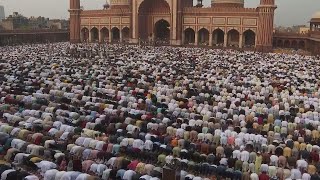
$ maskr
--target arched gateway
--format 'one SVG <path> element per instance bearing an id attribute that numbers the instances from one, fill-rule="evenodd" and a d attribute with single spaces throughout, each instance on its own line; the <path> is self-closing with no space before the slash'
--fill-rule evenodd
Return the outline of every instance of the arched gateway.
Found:
<path id="1" fill-rule="evenodd" d="M 146 41 L 155 40 L 167 42 L 170 42 L 171 33 L 170 28 L 170 7 L 166 0 L 144 0 L 140 5 L 138 9 L 138 22 L 139 38 L 142 40 Z"/>
<path id="2" fill-rule="evenodd" d="M 170 25 L 168 21 L 162 19 L 155 23 L 154 30 L 155 40 L 158 41 L 162 41 L 164 43 L 169 44 L 170 42 Z"/>

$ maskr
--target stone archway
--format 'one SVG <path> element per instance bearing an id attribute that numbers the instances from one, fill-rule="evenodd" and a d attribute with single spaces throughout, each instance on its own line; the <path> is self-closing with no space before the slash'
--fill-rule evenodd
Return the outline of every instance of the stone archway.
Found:
<path id="1" fill-rule="evenodd" d="M 141 2 L 139 2 L 137 8 L 138 6 L 138 35 L 141 40 L 148 40 L 152 38 L 155 39 L 155 30 L 156 24 L 159 20 L 155 22 L 154 23 L 155 19 L 164 19 L 170 24 L 172 23 L 167 20 L 167 19 L 171 19 L 170 16 L 170 5 L 168 0 L 145 0 Z"/>
<path id="2" fill-rule="evenodd" d="M 98 42 L 99 40 L 99 30 L 95 27 L 93 27 L 90 31 L 91 42 Z"/>
<path id="3" fill-rule="evenodd" d="M 291 44 L 291 48 L 297 49 L 298 47 L 298 42 L 295 40 L 293 40 Z"/>
<path id="4" fill-rule="evenodd" d="M 111 41 L 114 42 L 119 42 L 120 38 L 120 32 L 119 28 L 115 27 L 114 26 L 111 30 Z"/>
<path id="5" fill-rule="evenodd" d="M 285 40 L 284 43 L 284 48 L 290 48 L 290 41 L 289 40 Z"/>
<path id="6" fill-rule="evenodd" d="M 215 29 L 213 32 L 213 38 L 212 36 L 213 40 L 213 45 L 216 46 L 221 46 L 221 48 L 224 44 L 224 34 L 225 34 L 223 30 L 219 29 Z"/>
<path id="7" fill-rule="evenodd" d="M 253 31 L 249 29 L 250 30 L 246 30 L 243 34 L 243 41 L 244 47 L 254 47 L 255 45 L 256 35 L 254 31 L 253 33 Z"/>
<path id="8" fill-rule="evenodd" d="M 110 38 L 109 35 L 109 30 L 105 27 L 104 27 L 100 30 L 101 36 L 101 42 L 108 42 L 109 38 Z"/>
<path id="9" fill-rule="evenodd" d="M 282 40 L 278 40 L 277 43 L 277 47 L 278 47 L 282 48 L 283 46 L 283 41 Z"/>
<path id="10" fill-rule="evenodd" d="M 300 41 L 299 44 L 299 49 L 305 50 L 306 49 L 305 45 L 305 41 Z"/>
<path id="11" fill-rule="evenodd" d="M 85 27 L 81 29 L 81 41 L 84 42 L 88 42 L 89 38 L 89 32 L 88 28 Z"/>
<path id="12" fill-rule="evenodd" d="M 138 0 L 137 5 L 138 8 L 139 6 L 138 10 L 140 8 L 141 4 L 142 4 L 146 1 L 150 1 L 148 0 Z M 171 11 L 172 7 L 171 8 L 172 4 L 170 2 L 170 0 L 164 0 L 168 5 Z M 151 1 L 152 1 L 153 0 L 151 0 Z M 155 0 L 155 1 L 156 1 L 157 0 Z"/>
<path id="13" fill-rule="evenodd" d="M 239 47 L 239 43 L 240 35 L 239 31 L 238 31 L 234 29 L 233 29 L 229 31 L 227 35 L 228 39 L 227 37 L 227 46 L 238 47 Z"/>
<path id="14" fill-rule="evenodd" d="M 124 27 L 122 30 L 122 38 L 124 42 L 128 42 L 128 41 L 130 37 L 130 29 L 128 27 Z"/>
<path id="15" fill-rule="evenodd" d="M 188 28 L 184 30 L 184 44 L 192 44 L 192 46 L 195 42 L 195 32 L 192 28 Z"/>
<path id="16" fill-rule="evenodd" d="M 209 31 L 207 29 L 203 28 L 199 30 L 198 33 L 198 38 L 197 36 L 199 44 L 200 45 L 208 45 L 209 43 Z"/>
<path id="17" fill-rule="evenodd" d="M 169 22 L 163 19 L 160 20 L 155 23 L 154 30 L 155 41 L 164 43 L 165 44 L 169 44 L 170 42 L 170 26 Z"/>

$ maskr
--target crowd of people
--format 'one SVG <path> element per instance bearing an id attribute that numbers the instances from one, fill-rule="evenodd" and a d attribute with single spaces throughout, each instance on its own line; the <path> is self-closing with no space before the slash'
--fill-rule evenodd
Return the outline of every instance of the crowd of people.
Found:
<path id="1" fill-rule="evenodd" d="M 319 78 L 320 74 L 319 57 L 225 50 L 175 47 L 159 47 L 128 45 L 112 45 L 56 43 L 7 47 L 0 48 L 0 162 L 4 162 L 0 167 L 1 180 L 110 180 L 171 180 L 171 175 L 163 173 L 168 169 L 178 172 L 176 176 L 182 180 L 230 179 L 239 180 L 318 180 L 320 169 L 319 155 L 320 147 L 320 97 Z"/>

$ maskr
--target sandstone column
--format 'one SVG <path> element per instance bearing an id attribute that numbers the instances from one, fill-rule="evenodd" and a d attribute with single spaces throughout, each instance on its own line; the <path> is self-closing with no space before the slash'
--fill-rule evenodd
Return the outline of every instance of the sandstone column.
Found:
<path id="1" fill-rule="evenodd" d="M 227 47 L 228 43 L 228 34 L 226 32 L 224 35 L 224 47 Z"/>
<path id="2" fill-rule="evenodd" d="M 123 39 L 123 37 L 122 30 L 119 31 L 120 35 L 120 43 L 122 43 Z"/>
<path id="3" fill-rule="evenodd" d="M 102 33 L 99 29 L 98 34 L 99 32 L 99 43 L 102 43 L 103 39 L 102 38 Z"/>
<path id="4" fill-rule="evenodd" d="M 213 37 L 213 36 L 211 32 L 209 34 L 209 46 L 212 47 L 213 46 L 212 42 L 213 44 L 213 39 L 212 41 Z"/>
<path id="5" fill-rule="evenodd" d="M 89 31 L 89 43 L 93 42 L 92 41 L 92 34 L 90 29 Z"/>
<path id="6" fill-rule="evenodd" d="M 70 15 L 70 42 L 73 43 L 80 43 L 81 39 L 80 38 L 80 15 L 81 11 L 80 6 L 80 0 L 70 0 L 70 7 L 69 11 Z"/>
<path id="7" fill-rule="evenodd" d="M 198 31 L 196 31 L 195 34 L 195 44 L 197 47 L 198 43 L 198 38 L 199 40 L 198 35 Z"/>
<path id="8" fill-rule="evenodd" d="M 112 35 L 112 29 L 110 27 L 109 34 L 109 43 L 111 43 L 113 38 Z"/>
<path id="9" fill-rule="evenodd" d="M 243 48 L 243 34 L 239 34 L 239 48 Z"/>
<path id="10" fill-rule="evenodd" d="M 275 0 L 261 0 L 260 3 L 259 7 L 257 8 L 259 13 L 258 26 L 257 38 L 257 42 L 256 47 L 258 51 L 266 52 L 270 52 L 272 49 L 273 36 L 274 16 L 274 12 L 277 7 L 275 4 Z"/>

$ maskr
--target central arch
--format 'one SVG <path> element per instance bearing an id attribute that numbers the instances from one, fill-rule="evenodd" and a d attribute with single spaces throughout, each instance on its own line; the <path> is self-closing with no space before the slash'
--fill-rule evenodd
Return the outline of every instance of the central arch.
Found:
<path id="1" fill-rule="evenodd" d="M 154 34 L 157 32 L 157 28 L 162 27 L 166 27 L 166 34 L 167 32 L 167 28 L 170 27 L 170 10 L 170 6 L 168 2 L 168 0 L 145 0 L 138 4 L 138 30 L 139 30 L 138 34 L 140 39 L 143 40 L 155 39 L 157 34 L 158 36 L 163 33 Z M 169 30 L 169 34 L 171 34 L 170 29 Z M 161 21 L 161 20 L 165 20 L 166 21 Z M 159 27 L 156 26 L 159 25 Z"/>
<path id="2" fill-rule="evenodd" d="M 145 1 L 149 1 L 147 0 L 141 0 L 143 1 L 138 1 L 137 6 L 138 7 L 140 7 L 142 3 L 143 4 Z M 172 9 L 171 6 L 170 0 L 164 0 L 168 5 L 170 9 Z M 156 1 L 158 0 L 154 0 Z M 151 1 L 152 1 L 153 0 L 151 0 Z"/>
<path id="3" fill-rule="evenodd" d="M 170 39 L 170 26 L 169 22 L 163 19 L 162 19 L 158 21 L 157 21 L 154 27 L 154 31 L 155 39 L 156 41 L 160 41 L 166 43 L 166 44 L 169 43 Z"/>

